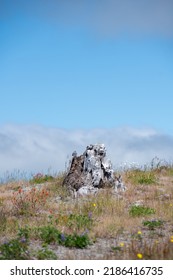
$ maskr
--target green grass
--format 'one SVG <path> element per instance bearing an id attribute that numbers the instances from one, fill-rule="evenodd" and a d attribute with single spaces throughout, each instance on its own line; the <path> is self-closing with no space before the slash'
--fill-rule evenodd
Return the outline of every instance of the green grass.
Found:
<path id="1" fill-rule="evenodd" d="M 67 221 L 69 228 L 72 228 L 76 230 L 77 231 L 81 230 L 82 228 L 83 230 L 90 229 L 92 227 L 93 223 L 93 221 L 89 214 L 88 215 L 84 214 L 83 215 L 81 214 L 70 214 L 68 218 L 68 221 Z"/>
<path id="2" fill-rule="evenodd" d="M 153 230 L 157 228 L 162 226 L 164 223 L 162 220 L 150 220 L 152 221 L 149 220 L 147 221 L 143 221 L 143 225 L 147 227 L 149 228 L 147 229 Z"/>
<path id="3" fill-rule="evenodd" d="M 147 171 L 137 170 L 133 170 L 128 173 L 128 180 L 130 180 L 133 184 L 137 185 L 138 184 L 143 185 L 141 184 L 147 185 L 156 184 L 157 180 L 156 178 L 155 171 Z"/>
<path id="4" fill-rule="evenodd" d="M 155 210 L 152 208 L 144 206 L 138 206 L 135 205 L 131 206 L 131 207 L 129 211 L 130 216 L 134 217 L 139 216 L 144 216 L 148 215 L 155 214 Z"/>

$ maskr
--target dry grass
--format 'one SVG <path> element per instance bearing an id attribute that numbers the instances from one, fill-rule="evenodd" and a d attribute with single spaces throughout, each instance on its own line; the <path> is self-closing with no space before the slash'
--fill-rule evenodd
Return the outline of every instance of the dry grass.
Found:
<path id="1" fill-rule="evenodd" d="M 63 174 L 58 176 L 51 182 L 46 182 L 36 186 L 27 181 L 22 181 L 12 182 L 0 185 L 0 244 L 15 237 L 19 229 L 27 227 L 31 229 L 49 225 L 53 226 L 62 232 L 70 234 L 74 232 L 80 234 L 84 231 L 88 230 L 89 237 L 97 243 L 97 240 L 114 240 L 115 246 L 109 248 L 111 253 L 105 253 L 105 257 L 113 259 L 136 259 L 140 252 L 143 259 L 173 259 L 173 171 L 172 167 L 160 168 L 148 171 L 134 170 L 123 171 L 122 175 L 127 187 L 127 191 L 118 196 L 111 193 L 110 189 L 102 191 L 95 196 L 73 200 L 68 198 L 68 193 L 62 186 Z M 130 209 L 134 204 L 155 210 L 150 214 L 130 215 Z M 159 220 L 163 221 L 162 226 L 151 229 L 143 225 L 143 221 L 150 221 L 152 220 Z M 31 245 L 36 241 L 35 236 L 31 234 L 30 239 Z"/>

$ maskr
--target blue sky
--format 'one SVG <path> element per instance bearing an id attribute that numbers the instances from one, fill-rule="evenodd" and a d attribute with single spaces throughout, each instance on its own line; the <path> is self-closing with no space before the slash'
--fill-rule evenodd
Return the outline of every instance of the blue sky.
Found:
<path id="1" fill-rule="evenodd" d="M 54 161 L 53 167 L 63 168 L 64 160 L 73 148 L 84 149 L 87 144 L 85 140 L 106 142 L 111 155 L 114 149 L 121 151 L 114 154 L 118 159 L 143 162 L 157 155 L 168 158 L 172 152 L 173 137 L 172 118 L 173 92 L 173 0 L 159 0 L 143 1 L 129 0 L 115 1 L 111 0 L 91 1 L 67 0 L 61 1 L 49 0 L 22 1 L 0 0 L 0 91 L 1 99 L 0 122 L 1 156 L 6 162 L 3 169 L 21 168 L 30 169 L 33 165 L 31 157 L 30 164 L 26 164 L 25 160 L 30 150 L 34 153 L 40 149 L 41 153 L 38 157 L 38 163 L 34 158 L 35 168 L 44 168 L 51 163 L 51 149 L 54 145 L 54 132 L 58 137 L 56 151 L 64 144 L 63 133 L 68 133 L 67 139 L 76 138 L 64 147 L 60 162 Z M 50 155 L 50 161 L 39 145 L 43 139 L 42 131 L 47 130 L 44 141 L 49 143 L 45 149 Z M 119 139 L 120 130 L 125 143 L 124 150 L 121 146 L 122 142 L 115 146 L 112 144 L 115 138 Z M 26 139 L 22 146 L 19 135 L 19 131 Z M 129 145 L 129 139 L 133 140 L 133 149 L 126 150 Z M 36 137 L 38 144 L 31 149 L 34 137 Z M 164 151 L 165 141 L 169 141 L 168 151 Z M 138 140 L 142 142 L 139 155 L 138 150 Z M 146 136 L 152 142 L 146 147 Z M 152 152 L 151 147 L 157 147 L 157 142 L 160 147 Z M 9 144 L 15 153 L 9 153 Z M 109 141 L 106 140 L 107 134 L 111 135 Z M 33 134 L 37 126 L 37 137 Z M 153 145 L 153 135 L 159 135 L 155 139 Z M 90 138 L 85 137 L 89 132 Z M 41 164 L 45 158 L 45 164 Z M 129 152 L 131 156 L 126 156 Z M 80 142 L 81 137 L 84 141 Z"/>

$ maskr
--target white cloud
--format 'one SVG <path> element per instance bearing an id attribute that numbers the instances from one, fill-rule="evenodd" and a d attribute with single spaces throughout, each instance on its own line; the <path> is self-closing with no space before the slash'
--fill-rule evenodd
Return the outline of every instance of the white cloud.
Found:
<path id="1" fill-rule="evenodd" d="M 78 154 L 82 154 L 89 143 L 105 143 L 107 150 L 107 155 L 111 160 L 114 166 L 120 165 L 123 162 L 136 162 L 140 164 L 144 164 L 150 161 L 156 156 L 162 159 L 168 160 L 172 160 L 173 150 L 173 137 L 169 135 L 159 133 L 153 129 L 141 128 L 141 129 L 126 127 L 122 128 L 110 129 L 70 130 L 32 125 L 5 125 L 0 127 L 0 175 L 7 171 L 11 172 L 16 169 L 17 170 L 29 172 L 46 172 L 51 167 L 53 171 L 60 172 L 65 170 L 65 165 L 71 157 L 72 152 L 76 150 Z"/>

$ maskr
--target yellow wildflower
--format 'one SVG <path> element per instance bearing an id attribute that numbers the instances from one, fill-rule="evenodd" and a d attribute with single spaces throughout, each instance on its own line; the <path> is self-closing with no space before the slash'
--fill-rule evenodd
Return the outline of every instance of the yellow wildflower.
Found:
<path id="1" fill-rule="evenodd" d="M 170 242 L 173 243 L 173 238 L 172 239 L 171 237 Z"/>
<path id="2" fill-rule="evenodd" d="M 120 247 L 123 247 L 124 245 L 124 243 L 122 241 L 120 244 Z"/>
<path id="3" fill-rule="evenodd" d="M 137 256 L 140 260 L 141 259 L 143 258 L 143 255 L 140 253 L 138 253 Z"/>
<path id="4" fill-rule="evenodd" d="M 97 204 L 93 203 L 93 206 L 96 207 L 96 205 Z"/>
<path id="5" fill-rule="evenodd" d="M 138 231 L 138 235 L 141 235 L 143 233 L 140 231 Z"/>

